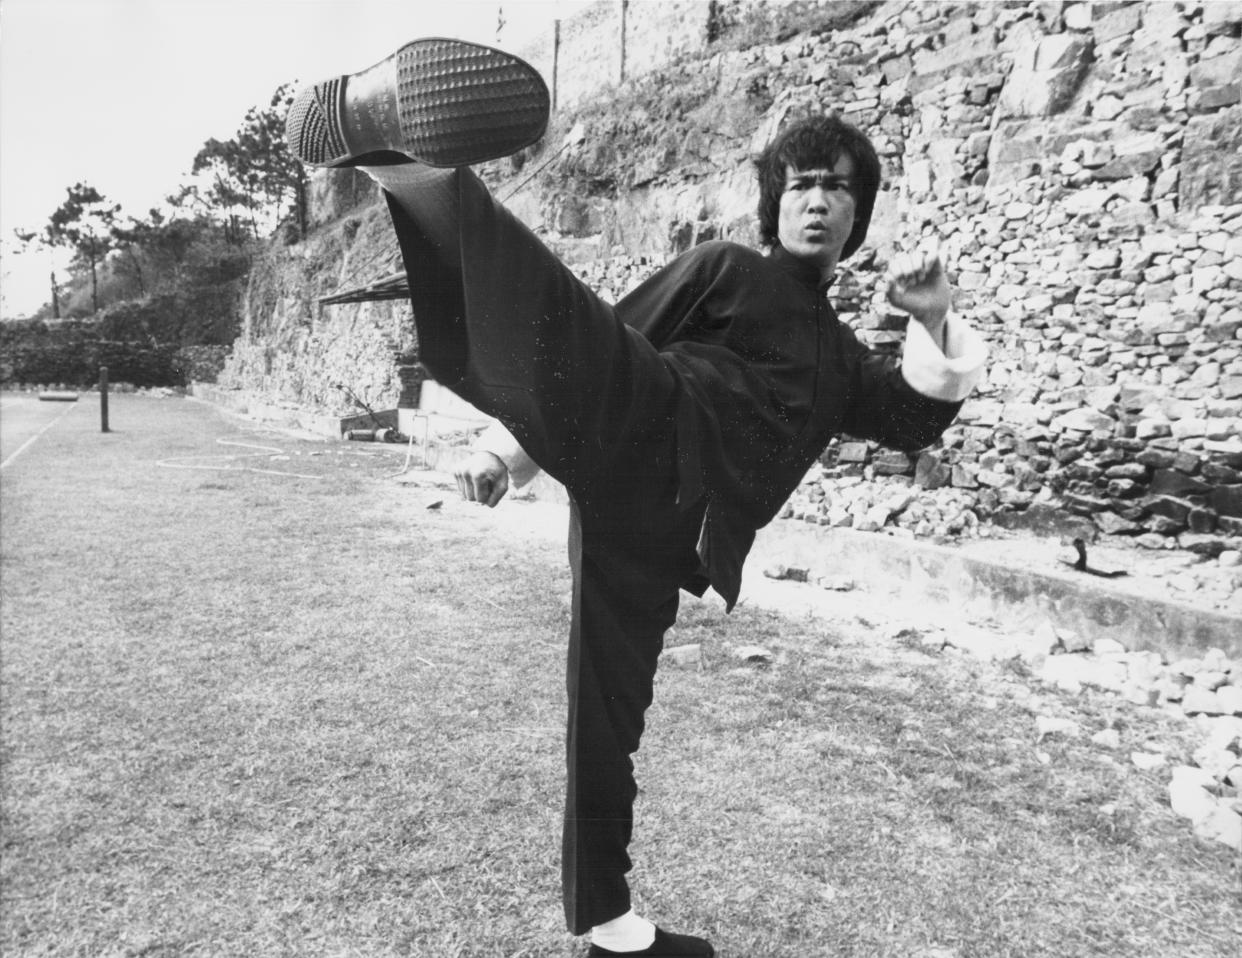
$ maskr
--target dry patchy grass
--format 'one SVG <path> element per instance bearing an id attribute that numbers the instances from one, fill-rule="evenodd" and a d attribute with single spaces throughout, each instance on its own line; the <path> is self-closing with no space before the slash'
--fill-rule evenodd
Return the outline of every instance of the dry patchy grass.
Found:
<path id="1" fill-rule="evenodd" d="M 3 477 L 3 915 L 0 948 L 5 955 L 414 956 L 568 956 L 582 952 L 562 931 L 558 888 L 566 574 L 557 537 L 522 526 L 525 503 L 508 504 L 511 520 L 454 503 L 446 491 L 399 487 L 386 478 L 401 462 L 391 451 L 265 438 L 289 457 L 262 463 L 319 478 L 159 468 L 164 457 L 226 454 L 214 439 L 247 437 L 199 404 L 120 397 L 113 420 L 143 425 L 105 438 L 91 434 L 85 417 L 67 419 Z M 635 882 L 640 908 L 678 928 L 711 935 L 725 958 L 805 956 L 1112 956 L 1202 958 L 1238 953 L 1237 869 L 1226 850 L 1197 843 L 1167 807 L 1162 781 L 1079 739 L 1035 743 L 1034 713 L 1071 709 L 1085 728 L 1120 727 L 1127 745 L 1167 731 L 1160 717 L 1090 698 L 1067 704 L 1001 667 L 933 656 L 885 639 L 857 619 L 833 623 L 688 601 L 673 641 L 703 644 L 703 670 L 664 668 L 641 757 Z M 730 647 L 755 642 L 778 653 L 770 667 L 740 666 Z"/>

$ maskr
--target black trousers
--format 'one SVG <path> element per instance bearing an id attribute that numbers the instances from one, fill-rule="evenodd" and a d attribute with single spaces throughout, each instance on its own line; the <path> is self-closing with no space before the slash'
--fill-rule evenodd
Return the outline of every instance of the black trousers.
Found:
<path id="1" fill-rule="evenodd" d="M 630 909 L 627 878 L 636 787 L 631 756 L 639 747 L 664 634 L 677 615 L 680 587 L 699 568 L 696 547 L 703 505 L 679 503 L 674 419 L 677 379 L 651 344 L 618 320 L 611 306 L 590 291 L 525 227 L 494 201 L 474 174 L 461 169 L 431 188 L 442 193 L 412 214 L 388 198 L 409 281 L 422 361 L 437 380 L 507 426 L 535 462 L 566 486 L 572 503 L 569 551 L 574 587 L 568 658 L 567 784 L 562 859 L 567 927 L 577 935 Z"/>

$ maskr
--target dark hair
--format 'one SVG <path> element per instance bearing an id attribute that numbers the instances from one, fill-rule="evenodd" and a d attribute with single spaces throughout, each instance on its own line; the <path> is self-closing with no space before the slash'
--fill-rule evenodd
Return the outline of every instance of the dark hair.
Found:
<path id="1" fill-rule="evenodd" d="M 842 259 L 854 253 L 864 242 L 881 179 L 879 159 L 869 139 L 861 130 L 833 115 L 811 117 L 798 121 L 782 131 L 755 161 L 760 189 L 758 212 L 761 239 L 766 246 L 777 245 L 780 200 L 785 188 L 788 167 L 803 170 L 834 166 L 843 154 L 849 156 L 854 164 L 853 193 L 856 205 L 854 226 L 842 250 Z"/>

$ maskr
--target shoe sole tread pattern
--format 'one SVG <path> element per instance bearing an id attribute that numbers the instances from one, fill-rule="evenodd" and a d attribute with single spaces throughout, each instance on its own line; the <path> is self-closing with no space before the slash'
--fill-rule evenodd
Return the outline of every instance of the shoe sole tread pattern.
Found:
<path id="1" fill-rule="evenodd" d="M 287 138 L 294 154 L 305 162 L 315 165 L 324 165 L 349 155 L 341 130 L 341 113 L 343 78 L 337 78 L 319 84 L 294 100 L 286 120 Z"/>
<path id="2" fill-rule="evenodd" d="M 503 51 L 452 39 L 432 38 L 410 42 L 395 53 L 395 96 L 400 142 L 347 144 L 344 126 L 344 102 L 349 76 L 322 82 L 293 102 L 287 123 L 289 144 L 303 161 L 318 166 L 352 165 L 359 155 L 384 150 L 396 150 L 423 164 L 438 167 L 466 166 L 509 155 L 537 141 L 546 131 L 550 99 L 546 85 L 533 67 Z"/>
<path id="3" fill-rule="evenodd" d="M 536 141 L 544 132 L 548 106 L 547 88 L 530 66 L 500 51 L 453 41 L 431 41 L 412 42 L 398 52 L 398 109 L 403 138 L 402 151 L 432 166 L 463 166 L 510 154 Z"/>

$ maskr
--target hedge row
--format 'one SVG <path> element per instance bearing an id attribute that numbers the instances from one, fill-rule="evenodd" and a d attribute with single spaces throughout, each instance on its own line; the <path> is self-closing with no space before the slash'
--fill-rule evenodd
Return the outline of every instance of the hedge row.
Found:
<path id="1" fill-rule="evenodd" d="M 22 336 L 4 335 L 0 337 L 3 355 L 0 365 L 0 385 L 11 386 L 26 384 L 57 383 L 69 386 L 86 387 L 98 382 L 100 366 L 107 366 L 110 381 L 130 383 L 140 388 L 184 385 L 191 381 L 213 381 L 229 352 L 229 346 L 183 346 L 143 342 L 100 340 L 80 336 L 67 339 L 33 335 Z"/>

